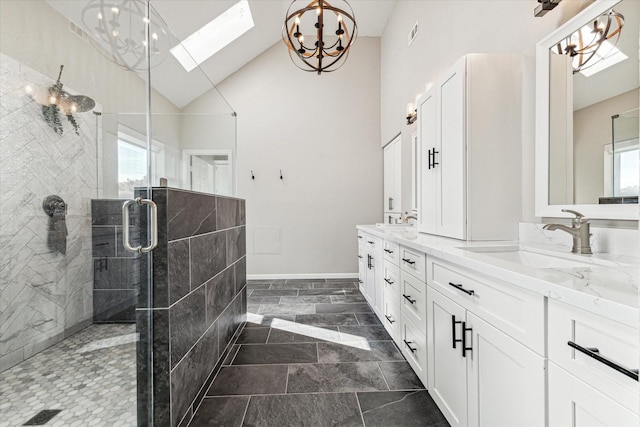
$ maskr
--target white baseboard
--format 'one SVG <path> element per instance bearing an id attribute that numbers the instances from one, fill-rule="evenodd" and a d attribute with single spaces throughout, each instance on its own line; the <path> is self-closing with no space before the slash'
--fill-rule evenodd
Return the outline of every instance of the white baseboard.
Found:
<path id="1" fill-rule="evenodd" d="M 343 278 L 348 279 L 355 279 L 359 278 L 358 273 L 316 273 L 314 274 L 247 274 L 247 280 L 267 280 L 290 279 L 339 279 Z"/>

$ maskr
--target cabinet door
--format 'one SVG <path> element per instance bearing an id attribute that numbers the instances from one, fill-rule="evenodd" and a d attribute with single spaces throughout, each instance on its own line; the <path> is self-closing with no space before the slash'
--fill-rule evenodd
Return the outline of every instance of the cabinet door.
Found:
<path id="1" fill-rule="evenodd" d="M 382 318 L 383 306 L 382 308 L 383 300 L 382 272 L 383 268 L 381 258 L 369 254 L 367 260 L 368 263 L 366 271 L 365 286 L 365 297 L 374 310 L 378 317 Z"/>
<path id="2" fill-rule="evenodd" d="M 638 416 L 608 397 L 551 362 L 548 367 L 549 409 L 549 427 L 563 427 L 567 426 L 578 427 L 610 426 L 621 427 L 638 427 L 640 420 Z"/>
<path id="3" fill-rule="evenodd" d="M 435 157 L 437 176 L 437 234 L 460 239 L 466 239 L 466 206 L 465 181 L 466 159 L 466 116 L 465 112 L 466 84 L 466 58 L 462 58 L 449 71 L 439 83 L 439 91 L 438 103 L 440 115 L 439 138 L 440 145 Z"/>
<path id="4" fill-rule="evenodd" d="M 367 265 L 366 261 L 367 255 L 363 249 L 361 244 L 358 247 L 358 270 L 359 288 L 364 295 L 365 291 L 365 286 Z"/>
<path id="5" fill-rule="evenodd" d="M 466 329 L 472 329 L 465 331 L 467 347 L 471 348 L 466 354 L 468 381 L 468 413 L 469 426 L 496 427 L 527 426 L 536 427 L 545 425 L 545 363 L 543 358 L 473 314 L 467 311 Z"/>
<path id="6" fill-rule="evenodd" d="M 427 295 L 427 320 L 428 330 L 427 334 L 428 362 L 428 387 L 430 394 L 452 427 L 461 427 L 467 425 L 467 383 L 466 358 L 462 356 L 461 336 L 462 322 L 466 321 L 466 310 L 432 288 L 428 288 Z"/>
<path id="7" fill-rule="evenodd" d="M 437 185 L 436 170 L 433 166 L 432 155 L 433 151 L 439 147 L 437 135 L 438 131 L 436 86 L 433 86 L 420 98 L 418 108 L 418 131 L 421 156 L 422 156 L 420 168 L 420 202 L 418 223 L 420 231 L 428 233 L 436 234 L 437 214 Z"/>

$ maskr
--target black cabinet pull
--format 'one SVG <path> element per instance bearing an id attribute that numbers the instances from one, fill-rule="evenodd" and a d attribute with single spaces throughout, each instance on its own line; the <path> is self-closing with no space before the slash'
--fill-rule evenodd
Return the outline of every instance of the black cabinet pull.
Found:
<path id="1" fill-rule="evenodd" d="M 394 282 L 387 278 L 384 278 L 384 281 L 390 285 L 394 284 Z"/>
<path id="2" fill-rule="evenodd" d="M 393 200 L 394 200 L 393 198 L 389 197 L 389 210 L 393 210 Z"/>
<path id="3" fill-rule="evenodd" d="M 374 241 L 367 241 L 368 243 L 373 245 L 374 243 Z"/>
<path id="4" fill-rule="evenodd" d="M 392 252 L 394 251 L 385 248 L 384 250 L 383 248 L 384 251 L 390 254 L 394 253 Z"/>
<path id="5" fill-rule="evenodd" d="M 385 315 L 385 317 L 390 324 L 392 324 L 396 322 L 397 321 L 393 320 L 392 319 L 390 316 L 386 315 Z"/>
<path id="6" fill-rule="evenodd" d="M 363 259 L 363 256 L 359 255 L 358 254 L 358 258 Z"/>
<path id="7" fill-rule="evenodd" d="M 360 284 L 365 283 L 363 281 L 359 279 L 359 282 Z"/>
<path id="8" fill-rule="evenodd" d="M 417 348 L 412 348 L 410 344 L 413 342 L 407 342 L 407 341 L 403 339 L 404 343 L 409 350 L 413 353 L 415 353 L 417 350 Z"/>
<path id="9" fill-rule="evenodd" d="M 461 284 L 455 284 L 451 282 L 449 282 L 449 285 L 469 295 L 474 295 L 475 292 L 472 290 L 468 290 L 464 288 L 463 287 Z"/>
<path id="10" fill-rule="evenodd" d="M 456 321 L 455 316 L 456 315 L 452 315 L 452 348 L 455 349 L 458 342 L 463 342 L 463 340 L 461 339 L 457 339 L 456 336 L 456 325 L 462 323 L 462 321 Z"/>
<path id="11" fill-rule="evenodd" d="M 599 354 L 599 349 L 595 348 L 586 348 L 579 345 L 571 341 L 567 341 L 569 346 L 592 358 L 621 373 L 637 381 L 638 381 L 638 369 L 630 369 L 623 366 Z"/>
<path id="12" fill-rule="evenodd" d="M 404 294 L 403 293 L 403 297 L 408 300 L 411 304 L 415 304 L 416 300 L 415 299 L 413 300 L 408 296 Z"/>
<path id="13" fill-rule="evenodd" d="M 437 152 L 434 146 L 433 151 L 432 158 L 433 158 L 432 162 L 432 166 L 434 169 L 436 165 L 440 165 L 438 164 L 440 163 L 436 162 L 436 154 L 439 154 L 438 150 Z"/>
<path id="14" fill-rule="evenodd" d="M 368 262 L 367 260 L 368 264 L 368 269 L 372 269 L 372 259 L 371 255 L 368 254 L 367 256 Z"/>
<path id="15" fill-rule="evenodd" d="M 406 258 L 402 258 L 402 262 L 403 261 L 411 265 L 415 264 L 415 261 L 413 261 L 410 259 Z"/>
<path id="16" fill-rule="evenodd" d="M 357 238 L 362 239 L 363 237 L 359 235 L 358 234 Z"/>
<path id="17" fill-rule="evenodd" d="M 467 347 L 466 334 L 467 332 L 471 332 L 474 330 L 471 328 L 467 328 L 466 326 L 466 322 L 462 321 L 462 337 L 461 341 L 462 347 L 462 357 L 466 357 L 466 351 L 472 351 L 472 347 Z"/>
<path id="18" fill-rule="evenodd" d="M 429 171 L 432 167 L 432 151 L 430 148 L 428 151 L 428 169 Z"/>

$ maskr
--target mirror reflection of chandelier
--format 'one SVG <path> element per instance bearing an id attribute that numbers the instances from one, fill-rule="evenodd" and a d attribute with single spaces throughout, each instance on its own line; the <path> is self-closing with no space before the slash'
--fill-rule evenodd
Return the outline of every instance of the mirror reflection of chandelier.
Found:
<path id="1" fill-rule="evenodd" d="M 162 62 L 171 47 L 168 32 L 163 22 L 148 5 L 148 0 L 90 0 L 82 11 L 82 22 L 86 31 L 101 49 L 97 49 L 122 68 L 134 71 L 142 71 L 147 68 L 146 51 L 148 46 L 152 67 Z M 148 44 L 146 38 L 146 28 L 147 24 L 149 28 Z"/>
<path id="2" fill-rule="evenodd" d="M 297 67 L 305 71 L 315 72 L 319 75 L 323 72 L 331 72 L 339 68 L 345 63 L 351 47 L 357 37 L 357 27 L 352 9 L 346 0 L 337 0 L 332 4 L 325 0 L 315 0 L 304 6 L 293 8 L 299 0 L 293 0 L 290 5 L 284 22 L 282 35 L 283 41 L 287 47 L 291 59 Z"/>
<path id="3" fill-rule="evenodd" d="M 591 23 L 581 28 L 557 44 L 556 49 L 558 54 L 565 54 L 572 57 L 572 61 L 573 73 L 583 72 L 588 69 L 605 60 L 612 62 L 603 68 L 626 58 L 626 55 L 622 54 L 616 58 L 614 56 L 621 52 L 615 46 L 620 38 L 622 29 L 624 25 L 624 19 L 623 15 L 612 10 L 600 16 Z"/>

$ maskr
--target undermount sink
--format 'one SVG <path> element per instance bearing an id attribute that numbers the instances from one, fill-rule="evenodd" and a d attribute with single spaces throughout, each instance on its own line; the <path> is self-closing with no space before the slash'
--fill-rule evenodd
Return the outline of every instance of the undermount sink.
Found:
<path id="1" fill-rule="evenodd" d="M 396 224 L 376 223 L 376 226 L 380 228 L 399 229 L 406 228 L 410 228 L 414 226 L 411 224 L 406 223 Z"/>
<path id="2" fill-rule="evenodd" d="M 494 247 L 473 247 L 463 248 L 465 250 L 501 260 L 510 262 L 532 268 L 577 268 L 593 266 L 593 262 L 584 262 L 577 260 L 569 259 L 563 256 L 549 255 L 523 250 L 516 246 L 504 246 L 502 247 L 496 246 Z"/>

